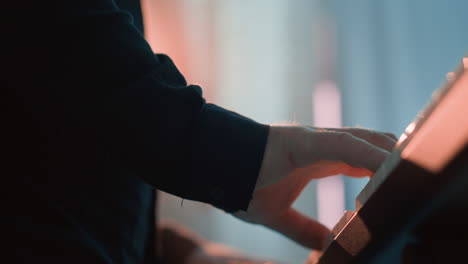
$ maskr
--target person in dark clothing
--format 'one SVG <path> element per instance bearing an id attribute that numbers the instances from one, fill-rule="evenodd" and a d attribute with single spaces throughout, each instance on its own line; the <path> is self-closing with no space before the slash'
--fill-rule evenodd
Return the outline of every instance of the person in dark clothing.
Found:
<path id="1" fill-rule="evenodd" d="M 389 134 L 357 128 L 321 129 L 302 126 L 277 127 L 259 123 L 239 114 L 205 102 L 200 86 L 188 85 L 169 57 L 161 54 L 154 54 L 142 35 L 141 15 L 137 1 L 82 0 L 78 1 L 8 1 L 4 6 L 6 23 L 2 23 L 5 48 L 4 73 L 6 92 L 4 99 L 2 148 L 5 176 L 5 204 L 3 211 L 5 241 L 9 241 L 4 257 L 10 257 L 12 263 L 158 263 L 157 243 L 168 239 L 157 239 L 155 208 L 155 188 L 184 198 L 208 203 L 245 221 L 264 225 L 283 234 L 309 248 L 322 248 L 329 232 L 325 227 L 291 208 L 292 202 L 311 179 L 342 173 L 353 176 L 371 175 L 392 149 L 396 139 Z M 175 252 L 190 254 L 192 246 Z M 170 241 L 179 241 L 175 235 L 168 235 Z"/>

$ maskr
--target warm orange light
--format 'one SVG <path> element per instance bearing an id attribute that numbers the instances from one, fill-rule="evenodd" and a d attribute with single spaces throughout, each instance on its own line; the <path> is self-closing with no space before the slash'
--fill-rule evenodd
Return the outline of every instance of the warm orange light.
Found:
<path id="1" fill-rule="evenodd" d="M 409 160 L 422 167 L 432 172 L 437 173 L 468 143 L 468 119 L 466 115 L 468 108 L 466 101 L 468 97 L 468 71 L 463 71 L 455 82 L 451 83 L 452 87 L 450 89 L 418 131 L 417 133 L 403 150 L 401 156 L 404 159 Z"/>

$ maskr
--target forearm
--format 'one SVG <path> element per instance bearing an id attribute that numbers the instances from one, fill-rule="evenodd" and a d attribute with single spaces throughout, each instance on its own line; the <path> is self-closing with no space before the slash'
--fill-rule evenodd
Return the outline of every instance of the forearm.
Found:
<path id="1" fill-rule="evenodd" d="M 76 153 L 76 158 L 65 162 L 97 163 L 102 164 L 104 160 L 111 166 L 140 177 L 156 188 L 183 198 L 212 204 L 229 212 L 247 209 L 259 171 L 269 127 L 256 122 L 238 114 L 205 102 L 200 87 L 188 84 L 168 56 L 155 55 L 139 31 L 134 27 L 130 16 L 115 5 L 112 0 L 84 0 L 80 1 L 46 1 L 40 10 L 34 12 L 34 22 L 21 34 L 37 37 L 34 53 L 16 48 L 13 53 L 16 65 L 8 69 L 7 76 L 22 76 L 10 80 L 17 87 L 16 100 L 27 105 L 12 111 L 22 112 L 25 108 L 34 109 L 29 115 L 40 127 L 40 134 L 48 135 L 47 150 L 67 159 L 66 153 Z M 57 145 L 58 150 L 49 148 Z"/>

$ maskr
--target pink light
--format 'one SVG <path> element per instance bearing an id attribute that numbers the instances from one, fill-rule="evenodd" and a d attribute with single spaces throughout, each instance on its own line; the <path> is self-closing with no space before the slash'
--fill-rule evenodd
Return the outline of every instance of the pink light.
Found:
<path id="1" fill-rule="evenodd" d="M 317 187 L 318 220 L 330 229 L 336 224 L 343 214 L 345 210 L 344 183 L 342 177 L 338 175 L 318 180 Z M 314 125 L 318 127 L 341 127 L 341 97 L 340 92 L 335 83 L 330 81 L 325 81 L 318 84 L 313 95 L 313 103 Z"/>
<path id="2" fill-rule="evenodd" d="M 437 173 L 444 168 L 449 161 L 468 143 L 468 125 L 466 122 L 466 98 L 468 98 L 468 71 L 465 70 L 455 81 L 454 83 L 450 83 L 451 87 L 436 109 L 434 110 L 402 152 L 401 157 L 406 160 L 409 160 L 418 165 L 432 172 Z"/>

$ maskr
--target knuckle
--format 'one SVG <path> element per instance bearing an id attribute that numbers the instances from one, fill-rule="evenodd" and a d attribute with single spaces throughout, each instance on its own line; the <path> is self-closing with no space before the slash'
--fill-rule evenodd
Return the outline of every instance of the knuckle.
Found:
<path id="1" fill-rule="evenodd" d="M 386 133 L 384 134 L 391 138 L 395 140 L 397 140 L 398 137 L 394 134 L 392 133 Z"/>
<path id="2" fill-rule="evenodd" d="M 380 142 L 384 140 L 385 138 L 382 134 L 375 131 L 369 131 L 369 142 Z"/>
<path id="3" fill-rule="evenodd" d="M 354 138 L 352 134 L 348 132 L 335 132 L 336 138 L 337 141 L 341 143 L 347 143 L 351 142 L 353 138 Z"/>

